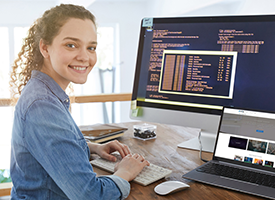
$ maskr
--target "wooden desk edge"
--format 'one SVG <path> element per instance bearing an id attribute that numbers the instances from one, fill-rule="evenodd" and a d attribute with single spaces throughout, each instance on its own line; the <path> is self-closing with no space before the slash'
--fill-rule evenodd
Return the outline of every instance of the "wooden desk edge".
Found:
<path id="1" fill-rule="evenodd" d="M 9 183 L 0 183 L 0 196 L 9 196 L 11 192 L 11 189 L 13 185 L 12 182 L 7 182 Z"/>

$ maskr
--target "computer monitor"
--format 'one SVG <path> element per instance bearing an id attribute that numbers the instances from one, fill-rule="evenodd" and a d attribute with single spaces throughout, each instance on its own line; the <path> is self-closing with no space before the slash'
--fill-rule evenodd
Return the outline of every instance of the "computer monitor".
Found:
<path id="1" fill-rule="evenodd" d="M 188 127 L 201 128 L 201 139 L 203 151 L 213 152 L 219 121 L 223 106 L 229 106 L 268 111 L 275 111 L 275 15 L 255 16 L 232 16 L 198 17 L 158 18 L 146 18 L 142 19 L 134 82 L 132 96 L 132 103 L 131 118 L 144 121 L 178 125 Z M 197 137 L 192 140 L 181 143 L 177 146 L 194 149 L 199 149 L 199 141 Z"/>

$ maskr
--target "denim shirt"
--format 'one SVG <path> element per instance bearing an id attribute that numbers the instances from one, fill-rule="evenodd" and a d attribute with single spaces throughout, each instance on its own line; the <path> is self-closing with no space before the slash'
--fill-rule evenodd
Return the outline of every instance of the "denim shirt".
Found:
<path id="1" fill-rule="evenodd" d="M 11 175 L 13 186 L 11 193 L 12 199 L 58 200 L 65 199 L 78 200 L 95 199 L 93 200 L 124 199 L 129 195 L 130 189 L 130 185 L 126 180 L 114 175 L 97 177 L 89 161 L 90 153 L 88 146 L 81 132 L 75 123 L 68 109 L 70 104 L 69 98 L 59 85 L 49 76 L 39 71 L 33 70 L 31 78 L 23 90 L 20 98 L 15 108 L 11 147 Z"/>

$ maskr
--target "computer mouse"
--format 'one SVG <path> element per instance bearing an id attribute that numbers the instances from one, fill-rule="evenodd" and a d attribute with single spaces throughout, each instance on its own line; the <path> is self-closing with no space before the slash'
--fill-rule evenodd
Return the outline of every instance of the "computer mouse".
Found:
<path id="1" fill-rule="evenodd" d="M 190 187 L 188 184 L 178 181 L 167 181 L 162 183 L 161 183 L 154 188 L 154 190 L 157 194 L 161 195 L 165 195 L 179 191 Z"/>

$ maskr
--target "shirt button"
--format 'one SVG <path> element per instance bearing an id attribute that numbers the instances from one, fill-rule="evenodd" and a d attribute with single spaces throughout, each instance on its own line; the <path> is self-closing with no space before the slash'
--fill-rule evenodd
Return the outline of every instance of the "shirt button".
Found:
<path id="1" fill-rule="evenodd" d="M 70 101 L 67 99 L 64 101 L 67 103 Z"/>

